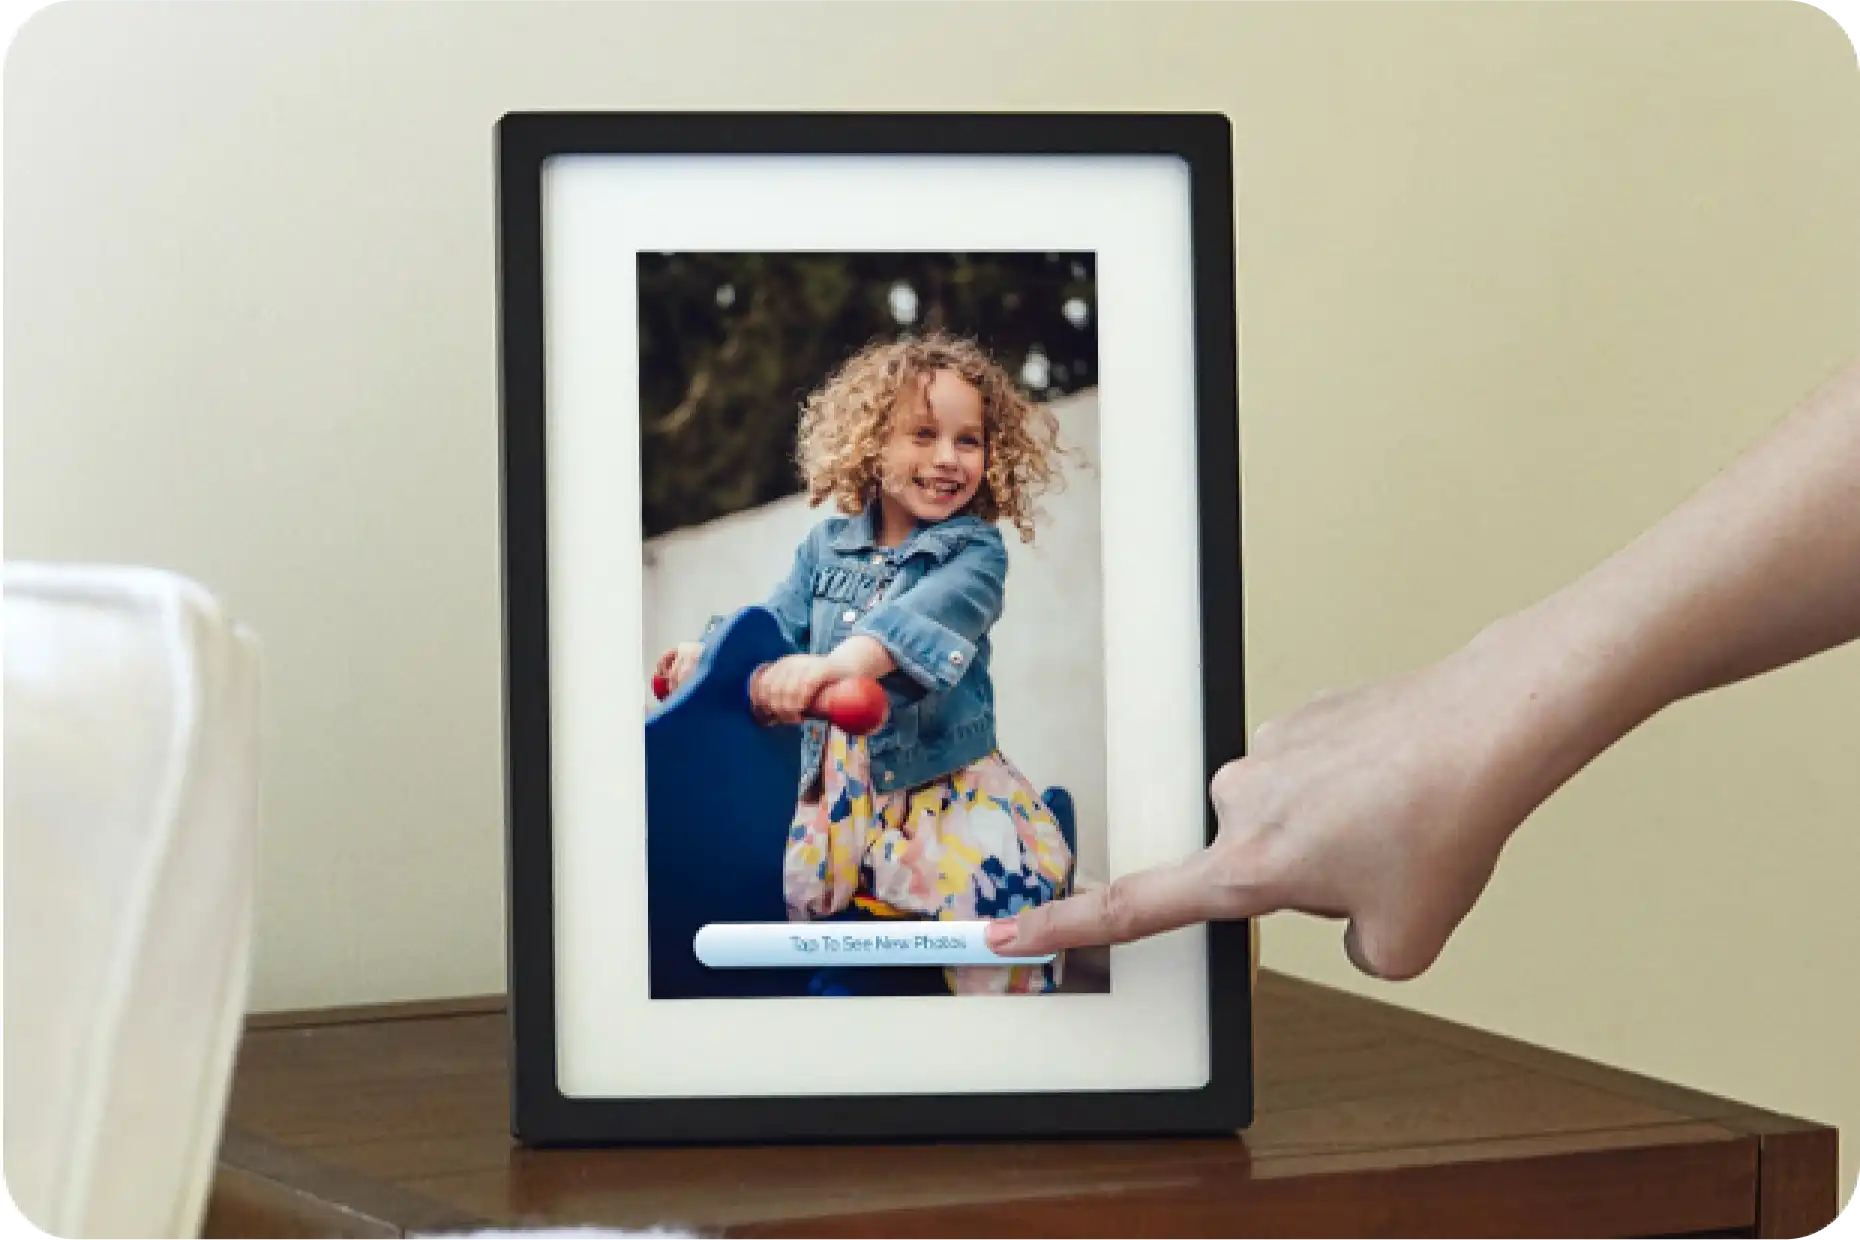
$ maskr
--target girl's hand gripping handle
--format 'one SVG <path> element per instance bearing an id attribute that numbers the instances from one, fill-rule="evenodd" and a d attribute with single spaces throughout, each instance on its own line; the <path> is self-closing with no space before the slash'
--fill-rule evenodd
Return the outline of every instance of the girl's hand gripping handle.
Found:
<path id="1" fill-rule="evenodd" d="M 848 735 L 869 735 L 883 725 L 889 713 L 885 692 L 877 680 L 870 677 L 853 677 L 828 684 L 817 692 L 805 712 L 806 716 L 825 720 Z M 764 677 L 775 664 L 767 664 L 757 669 L 750 678 L 749 691 L 752 708 L 766 722 L 774 722 L 767 714 L 762 691 Z M 671 694 L 673 687 L 666 675 L 654 674 L 652 686 L 655 697 L 662 701 Z"/>
<path id="2" fill-rule="evenodd" d="M 848 735 L 866 735 L 878 730 L 888 717 L 889 709 L 885 692 L 877 680 L 870 677 L 849 677 L 826 685 L 816 692 L 802 713 L 808 718 L 823 719 Z M 753 709 L 763 722 L 782 722 L 769 711 L 764 692 L 764 678 L 775 665 L 771 664 L 757 669 L 750 679 L 749 694 Z"/>

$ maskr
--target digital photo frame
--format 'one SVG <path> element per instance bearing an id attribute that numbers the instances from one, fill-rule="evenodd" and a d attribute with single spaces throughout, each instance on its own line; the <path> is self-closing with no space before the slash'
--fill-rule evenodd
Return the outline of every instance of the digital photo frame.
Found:
<path id="1" fill-rule="evenodd" d="M 1035 961 L 994 956 L 979 935 L 986 921 L 1190 854 L 1213 838 L 1208 780 L 1244 748 L 1232 151 L 1226 118 L 1199 114 L 760 114 L 512 113 L 498 124 L 498 243 L 512 1135 L 531 1145 L 1230 1133 L 1251 1121 L 1249 927 L 1227 922 Z"/>

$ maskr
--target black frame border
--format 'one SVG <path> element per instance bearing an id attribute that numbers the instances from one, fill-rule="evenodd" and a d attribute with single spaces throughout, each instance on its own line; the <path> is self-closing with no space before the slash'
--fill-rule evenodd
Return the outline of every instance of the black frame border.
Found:
<path id="1" fill-rule="evenodd" d="M 795 155 L 1168 155 L 1184 160 L 1190 175 L 1205 778 L 1245 749 L 1238 408 L 1237 300 L 1231 124 L 1213 113 L 752 113 L 517 112 L 497 124 L 497 269 L 509 1020 L 511 1135 L 526 1145 L 1025 1138 L 1078 1136 L 1229 1135 L 1251 1123 L 1254 1097 L 1249 926 L 1240 920 L 1207 927 L 1211 1080 L 1198 1090 L 819 1096 L 803 1089 L 792 1096 L 581 1099 L 564 1096 L 557 1087 L 550 708 L 542 177 L 551 156 L 584 154 Z M 1212 842 L 1217 821 L 1208 807 L 1205 837 Z"/>

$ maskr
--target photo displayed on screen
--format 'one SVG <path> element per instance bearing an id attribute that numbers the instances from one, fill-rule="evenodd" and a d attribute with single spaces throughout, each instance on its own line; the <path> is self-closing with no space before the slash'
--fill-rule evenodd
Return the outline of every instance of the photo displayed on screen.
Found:
<path id="1" fill-rule="evenodd" d="M 986 922 L 1091 886 L 1107 870 L 1095 260 L 1093 253 L 808 253 L 645 253 L 638 256 L 640 443 L 643 520 L 649 967 L 653 998 L 1108 993 L 1108 952 L 1078 951 L 1037 959 L 995 957 L 981 935 Z"/>

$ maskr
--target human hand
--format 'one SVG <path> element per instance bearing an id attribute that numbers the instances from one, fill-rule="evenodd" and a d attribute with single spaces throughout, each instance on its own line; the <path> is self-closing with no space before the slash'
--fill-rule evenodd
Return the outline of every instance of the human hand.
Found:
<path id="1" fill-rule="evenodd" d="M 665 691 L 662 697 L 676 691 L 693 672 L 703 652 L 703 647 L 700 643 L 684 642 L 665 652 L 660 658 L 655 668 L 655 679 L 664 681 Z"/>
<path id="2" fill-rule="evenodd" d="M 1539 677 L 1515 647 L 1495 638 L 1476 642 L 1444 661 L 1405 676 L 1317 699 L 1259 729 L 1251 754 L 1220 769 L 1209 789 L 1219 826 L 1214 844 L 1183 862 L 1121 877 L 1107 887 L 1052 903 L 990 926 L 988 941 L 1001 954 L 1038 954 L 1080 946 L 1128 942 L 1193 923 L 1293 910 L 1346 920 L 1345 953 L 1362 972 L 1392 981 L 1414 977 L 1431 966 L 1492 877 L 1502 846 L 1522 820 L 1605 739 L 1583 735 L 1594 722 L 1584 711 L 1579 670 L 1562 666 L 1558 678 Z"/>
<path id="3" fill-rule="evenodd" d="M 1206 919 L 1251 917 L 1286 908 L 1349 919 L 1345 950 L 1360 969 L 1385 978 L 1410 978 L 1428 969 L 1486 886 L 1508 837 L 1545 798 L 1607 748 L 1668 705 L 1860 639 L 1860 525 L 1848 519 L 1860 490 L 1860 363 L 1853 363 L 1801 401 L 1780 425 L 1665 518 L 1570 585 L 1490 628 L 1453 656 L 1409 676 L 1318 700 L 1259 731 L 1252 755 L 1222 768 L 1210 787 L 1219 830 L 1213 846 L 1181 863 L 1123 877 L 1107 887 L 992 925 L 988 941 L 997 951 L 1029 954 L 1135 939 Z"/>
<path id="4" fill-rule="evenodd" d="M 770 723 L 795 724 L 807 717 L 815 700 L 823 689 L 847 677 L 847 673 L 825 657 L 796 653 L 780 659 L 762 669 L 755 677 L 752 688 L 753 703 Z"/>

